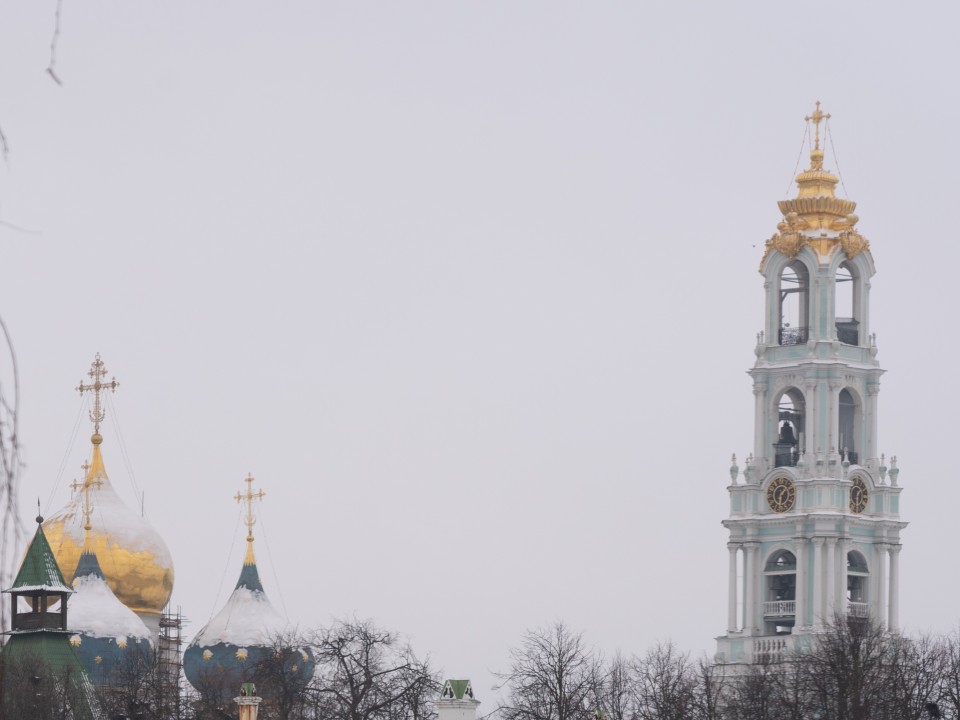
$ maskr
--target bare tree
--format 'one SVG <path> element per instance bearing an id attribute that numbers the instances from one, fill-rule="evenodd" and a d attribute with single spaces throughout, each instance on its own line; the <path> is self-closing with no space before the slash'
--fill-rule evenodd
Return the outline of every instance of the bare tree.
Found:
<path id="1" fill-rule="evenodd" d="M 618 652 L 611 660 L 604 673 L 597 689 L 597 706 L 607 720 L 633 720 L 636 716 L 635 691 L 636 679 L 633 673 L 633 665 Z"/>
<path id="2" fill-rule="evenodd" d="M 636 695 L 637 717 L 641 720 L 684 720 L 691 715 L 695 706 L 696 678 L 688 655 L 681 652 L 672 642 L 657 644 L 642 657 L 634 660 L 637 681 L 635 691 Z"/>
<path id="3" fill-rule="evenodd" d="M 19 516 L 19 478 L 22 467 L 18 424 L 19 410 L 19 375 L 16 357 L 11 338 L 5 323 L 0 317 L 0 329 L 10 357 L 10 382 L 0 382 L 0 584 L 6 587 L 12 579 L 12 572 L 19 557 L 19 547 L 23 534 L 23 528 Z M 0 628 L 6 628 L 8 607 L 6 603 L 0 603 Z"/>
<path id="4" fill-rule="evenodd" d="M 411 648 L 397 633 L 379 628 L 371 620 L 336 621 L 332 627 L 318 632 L 312 645 L 317 667 L 311 689 L 311 713 L 327 720 L 396 720 L 400 718 L 427 720 L 432 716 L 431 702 L 439 691 L 440 683 L 427 662 L 418 659 Z"/>
<path id="5" fill-rule="evenodd" d="M 499 676 L 509 688 L 509 696 L 501 711 L 507 720 L 587 720 L 601 707 L 600 696 L 603 679 L 602 663 L 598 655 L 585 645 L 582 635 L 571 631 L 561 622 L 546 628 L 527 632 L 519 646 L 511 651 L 511 667 L 509 672 Z"/>
<path id="6" fill-rule="evenodd" d="M 296 631 L 287 631 L 275 635 L 272 642 L 272 651 L 259 659 L 253 675 L 253 680 L 259 692 L 263 695 L 264 701 L 260 708 L 259 717 L 263 720 L 290 720 L 294 718 L 301 718 L 309 706 L 308 687 L 314 672 L 314 662 L 312 653 L 306 640 Z"/>

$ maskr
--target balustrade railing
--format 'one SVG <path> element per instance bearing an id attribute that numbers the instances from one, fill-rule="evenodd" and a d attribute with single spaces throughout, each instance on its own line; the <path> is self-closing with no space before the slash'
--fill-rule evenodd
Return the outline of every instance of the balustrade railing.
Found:
<path id="1" fill-rule="evenodd" d="M 869 617 L 869 604 L 861 602 L 848 602 L 847 611 L 848 616 L 859 618 L 865 618 Z"/>
<path id="2" fill-rule="evenodd" d="M 796 600 L 785 600 L 783 601 L 770 601 L 764 602 L 764 609 L 763 607 L 764 616 L 771 617 L 783 617 L 794 616 L 796 613 Z"/>
<path id="3" fill-rule="evenodd" d="M 779 345 L 783 346 L 787 346 L 803 344 L 807 342 L 809 335 L 809 327 L 794 327 L 786 326 L 779 329 L 778 338 Z"/>
<path id="4" fill-rule="evenodd" d="M 755 640 L 753 648 L 753 662 L 758 664 L 775 663 L 782 661 L 788 648 L 788 641 L 784 638 L 765 638 Z"/>

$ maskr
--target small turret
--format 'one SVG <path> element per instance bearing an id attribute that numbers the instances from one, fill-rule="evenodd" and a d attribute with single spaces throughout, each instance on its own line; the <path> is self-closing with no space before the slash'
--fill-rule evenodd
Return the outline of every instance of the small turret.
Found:
<path id="1" fill-rule="evenodd" d="M 450 679 L 445 682 L 440 696 L 437 702 L 438 720 L 476 720 L 477 707 L 481 704 L 474 696 L 470 680 L 460 680 Z"/>
<path id="2" fill-rule="evenodd" d="M 256 689 L 254 683 L 250 682 L 242 683 L 239 696 L 233 699 L 238 706 L 239 720 L 257 720 L 259 704 L 262 702 L 262 698 L 256 695 Z"/>

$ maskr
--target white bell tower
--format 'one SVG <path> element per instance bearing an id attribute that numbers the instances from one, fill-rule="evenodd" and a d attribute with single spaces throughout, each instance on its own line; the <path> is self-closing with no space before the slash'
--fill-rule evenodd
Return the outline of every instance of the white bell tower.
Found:
<path id="1" fill-rule="evenodd" d="M 747 664 L 777 660 L 805 635 L 816 631 L 837 617 L 872 618 L 896 630 L 898 623 L 900 531 L 907 525 L 899 517 L 898 467 L 891 456 L 889 469 L 877 449 L 878 396 L 881 375 L 870 315 L 869 294 L 875 269 L 869 243 L 856 229 L 855 202 L 834 196 L 838 177 L 824 169 L 819 125 L 831 117 L 821 112 L 819 101 L 813 114 L 805 119 L 813 125 L 815 139 L 808 169 L 797 176 L 798 196 L 778 203 L 783 218 L 767 245 L 760 267 L 765 289 L 765 320 L 755 348 L 756 362 L 751 371 L 755 404 L 753 449 L 741 474 L 735 458 L 730 469 L 730 515 L 722 524 L 729 530 L 729 576 L 727 632 L 718 639 L 717 663 Z"/>

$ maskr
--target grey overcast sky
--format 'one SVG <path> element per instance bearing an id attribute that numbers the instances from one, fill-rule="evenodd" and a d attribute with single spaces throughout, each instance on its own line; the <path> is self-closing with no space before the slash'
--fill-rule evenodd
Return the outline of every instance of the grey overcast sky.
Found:
<path id="1" fill-rule="evenodd" d="M 561 618 L 606 652 L 640 652 L 660 638 L 710 655 L 725 624 L 727 473 L 731 452 L 745 457 L 752 441 L 751 351 L 762 321 L 761 249 L 780 218 L 775 201 L 789 195 L 806 116 L 818 98 L 828 112 L 846 195 L 854 200 L 876 259 L 872 312 L 882 367 L 880 449 L 899 456 L 903 492 L 902 621 L 909 629 L 947 631 L 957 622 L 960 580 L 953 563 L 960 486 L 953 474 L 958 427 L 956 224 L 960 100 L 958 8 L 950 3 L 487 2 L 132 2 L 64 0 L 55 83 L 46 75 L 55 2 L 10 0 L 0 8 L 0 121 L 11 151 L 0 171 L 0 219 L 34 233 L 0 226 L 0 311 L 11 330 L 22 372 L 23 508 L 27 519 L 39 494 L 48 513 L 63 505 L 89 447 L 87 422 L 72 436 L 81 401 L 74 389 L 98 351 L 121 384 L 104 430 L 107 470 L 129 506 L 138 504 L 117 437 L 117 421 L 150 521 L 166 538 L 176 566 L 175 602 L 190 620 L 190 638 L 223 602 L 239 571 L 243 537 L 233 496 L 249 471 L 265 491 L 258 542 L 261 570 L 274 603 L 304 627 L 355 614 L 403 632 L 451 676 L 474 677 L 487 710 L 495 704 L 488 671 L 502 668 L 523 631 Z"/>

